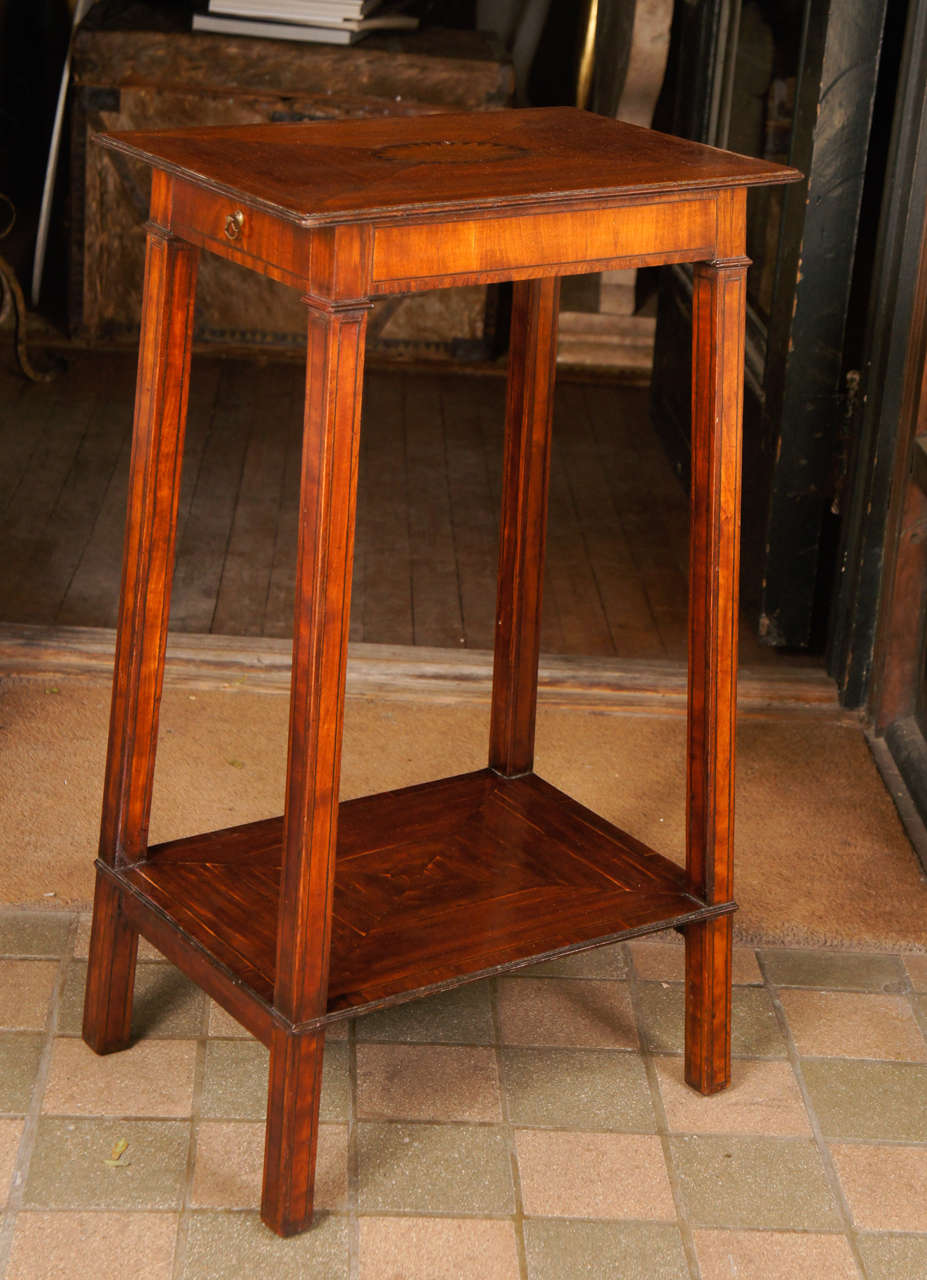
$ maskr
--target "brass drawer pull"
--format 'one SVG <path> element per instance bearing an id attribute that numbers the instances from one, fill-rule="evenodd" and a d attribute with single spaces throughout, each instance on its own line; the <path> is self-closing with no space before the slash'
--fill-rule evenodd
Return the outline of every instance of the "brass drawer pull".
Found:
<path id="1" fill-rule="evenodd" d="M 228 215 L 225 226 L 225 234 L 231 240 L 235 240 L 240 237 L 244 222 L 244 213 L 240 210 Z"/>

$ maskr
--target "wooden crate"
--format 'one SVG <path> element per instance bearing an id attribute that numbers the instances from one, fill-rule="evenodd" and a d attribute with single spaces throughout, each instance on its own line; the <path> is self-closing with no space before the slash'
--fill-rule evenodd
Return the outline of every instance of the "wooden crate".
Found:
<path id="1" fill-rule="evenodd" d="M 487 35 L 475 32 L 427 30 L 404 35 L 371 38 L 350 47 L 221 36 L 203 33 L 81 29 L 76 38 L 73 69 L 72 190 L 72 239 L 69 311 L 73 335 L 90 342 L 134 341 L 138 331 L 149 180 L 147 168 L 90 144 L 94 132 L 177 127 L 186 124 L 220 125 L 499 108 L 512 100 L 512 67 Z M 201 265 L 196 314 L 196 338 L 225 347 L 303 348 L 306 324 L 304 308 L 293 291 L 204 253 Z M 378 302 L 369 330 L 372 349 L 412 356 L 435 354 L 474 358 L 485 355 L 492 344 L 494 294 L 477 286 Z"/>

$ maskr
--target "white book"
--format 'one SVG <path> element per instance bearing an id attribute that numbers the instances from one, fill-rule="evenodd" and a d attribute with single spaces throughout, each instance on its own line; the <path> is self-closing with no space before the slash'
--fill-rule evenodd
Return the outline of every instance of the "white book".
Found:
<path id="1" fill-rule="evenodd" d="M 209 12 L 221 16 L 225 16 L 298 23 L 303 25 L 340 27 L 347 26 L 360 30 L 360 24 L 377 22 L 377 18 L 335 13 L 320 13 L 316 10 L 305 11 L 291 0 L 263 0 L 259 10 L 255 7 L 255 0 L 212 0 Z"/>
<path id="2" fill-rule="evenodd" d="M 208 7 L 210 13 L 285 20 L 309 24 L 331 25 L 341 21 L 362 19 L 378 7 L 382 0 L 209 0 Z"/>
<path id="3" fill-rule="evenodd" d="M 418 17 L 398 14 L 354 20 L 345 20 L 335 23 L 295 23 L 235 16 L 214 16 L 210 14 L 194 14 L 193 30 L 230 34 L 248 35 L 269 38 L 348 44 L 376 30 L 415 30 L 418 26 Z"/>
<path id="4" fill-rule="evenodd" d="M 398 15 L 392 18 L 379 18 L 344 21 L 336 25 L 311 25 L 229 17 L 216 17 L 209 14 L 194 14 L 192 30 L 224 34 L 249 36 L 263 38 L 339 44 L 351 44 L 376 29 L 413 30 L 418 26 L 418 18 Z"/>
<path id="5" fill-rule="evenodd" d="M 193 30 L 220 34 L 348 45 L 359 39 L 362 34 L 346 26 L 313 26 L 226 17 L 215 17 L 210 14 L 193 14 Z"/>

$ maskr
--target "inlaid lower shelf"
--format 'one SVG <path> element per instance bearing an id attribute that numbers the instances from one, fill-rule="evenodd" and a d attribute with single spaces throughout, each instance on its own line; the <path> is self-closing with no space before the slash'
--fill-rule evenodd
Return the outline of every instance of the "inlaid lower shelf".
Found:
<path id="1" fill-rule="evenodd" d="M 691 893 L 684 871 L 533 774 L 508 780 L 487 770 L 341 803 L 327 1020 L 409 998 L 555 955 L 732 911 L 734 903 L 709 905 Z M 113 873 L 130 892 L 125 901 L 135 926 L 260 1036 L 267 1037 L 273 994 L 283 819 L 275 818 L 152 847 L 146 862 Z M 212 981 L 204 981 L 204 967 L 212 970 Z"/>

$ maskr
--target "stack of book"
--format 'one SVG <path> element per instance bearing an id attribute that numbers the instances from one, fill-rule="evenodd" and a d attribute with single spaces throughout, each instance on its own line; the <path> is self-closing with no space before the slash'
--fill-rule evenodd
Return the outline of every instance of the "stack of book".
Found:
<path id="1" fill-rule="evenodd" d="M 375 0 L 208 0 L 208 12 L 194 14 L 193 30 L 270 38 L 341 44 L 351 44 L 374 30 L 395 29 L 414 29 L 419 19 L 401 12 L 401 5 Z"/>

